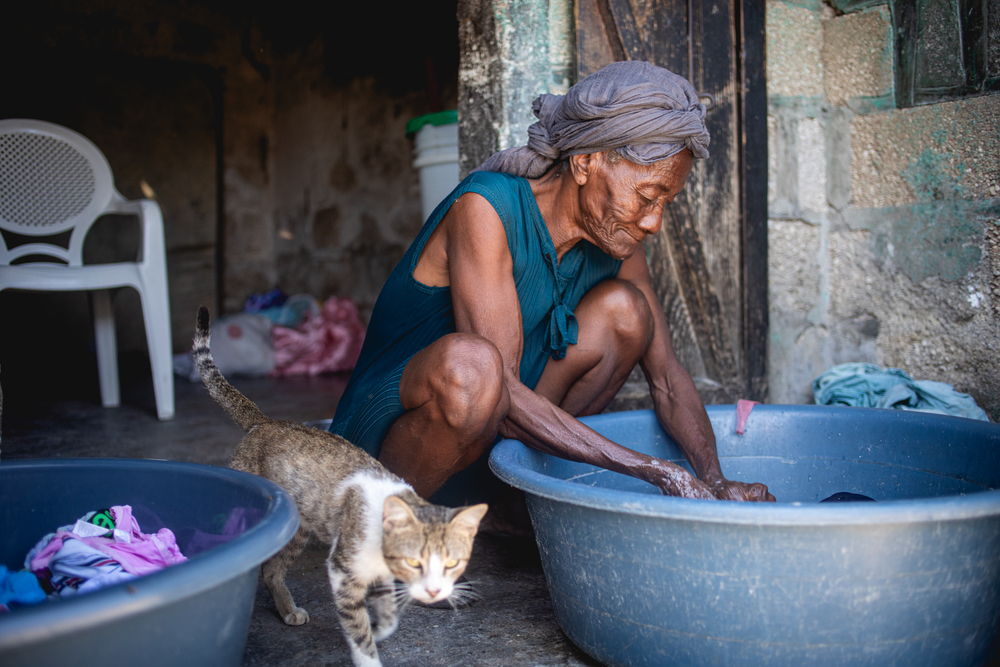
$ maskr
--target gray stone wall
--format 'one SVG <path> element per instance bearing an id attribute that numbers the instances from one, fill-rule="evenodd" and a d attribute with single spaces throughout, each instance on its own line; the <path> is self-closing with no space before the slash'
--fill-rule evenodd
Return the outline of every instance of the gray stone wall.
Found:
<path id="1" fill-rule="evenodd" d="M 1000 377 L 997 360 L 1000 349 L 1000 160 L 1000 95 L 987 95 L 903 109 L 895 108 L 891 17 L 887 4 L 863 3 L 865 8 L 843 14 L 818 1 L 767 0 L 767 40 L 769 115 L 769 286 L 770 308 L 769 367 L 770 401 L 777 403 L 812 403 L 811 380 L 834 364 L 859 360 L 902 369 L 915 378 L 943 381 L 970 395 L 995 419 L 1000 418 Z"/>

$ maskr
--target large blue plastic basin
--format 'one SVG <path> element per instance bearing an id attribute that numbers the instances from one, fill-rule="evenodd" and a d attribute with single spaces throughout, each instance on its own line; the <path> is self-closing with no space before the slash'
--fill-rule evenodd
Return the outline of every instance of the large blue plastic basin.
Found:
<path id="1" fill-rule="evenodd" d="M 916 412 L 821 406 L 757 406 L 750 415 L 744 435 L 736 435 L 734 405 L 708 407 L 724 472 L 729 478 L 767 483 L 780 502 L 771 505 L 663 497 L 652 485 L 622 475 L 536 452 L 511 439 L 499 443 L 491 453 L 491 467 L 502 480 L 525 491 L 557 620 L 571 640 L 596 659 L 610 665 L 976 665 L 994 659 L 1000 606 L 1000 461 L 1000 425 Z M 585 417 L 590 427 L 627 446 L 681 463 L 683 455 L 646 410 Z M 837 491 L 861 492 L 878 502 L 818 503 Z"/>
<path id="2" fill-rule="evenodd" d="M 119 459 L 4 460 L 0 467 L 0 562 L 13 570 L 21 569 L 26 554 L 41 537 L 93 510 L 116 505 L 130 505 L 143 533 L 153 533 L 163 526 L 172 529 L 188 561 L 139 578 L 92 593 L 45 602 L 0 615 L 0 663 L 3 667 L 50 665 L 174 665 L 239 665 L 242 661 L 261 563 L 282 548 L 298 528 L 298 515 L 293 502 L 280 487 L 260 477 L 221 467 L 166 461 Z M 239 532 L 223 536 L 222 529 L 234 511 L 246 520 Z"/>

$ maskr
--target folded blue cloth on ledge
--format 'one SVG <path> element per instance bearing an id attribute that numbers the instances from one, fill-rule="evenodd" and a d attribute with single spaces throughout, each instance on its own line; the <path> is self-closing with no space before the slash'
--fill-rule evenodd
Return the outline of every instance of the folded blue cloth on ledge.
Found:
<path id="1" fill-rule="evenodd" d="M 948 383 L 926 380 L 915 380 L 902 370 L 894 368 L 883 368 L 871 363 L 856 362 L 836 365 L 813 380 L 813 391 L 816 404 L 825 405 L 841 405 L 923 411 L 981 420 L 990 421 L 984 410 L 979 407 L 971 396 L 957 391 Z"/>

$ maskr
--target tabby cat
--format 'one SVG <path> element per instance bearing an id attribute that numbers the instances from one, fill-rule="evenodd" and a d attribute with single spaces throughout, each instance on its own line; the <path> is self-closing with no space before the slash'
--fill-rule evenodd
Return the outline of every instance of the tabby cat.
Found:
<path id="1" fill-rule="evenodd" d="M 313 536 L 332 546 L 326 563 L 337 613 L 355 665 L 375 666 L 381 664 L 375 642 L 388 637 L 397 628 L 399 605 L 413 599 L 428 604 L 446 600 L 453 604 L 472 595 L 467 583 L 455 583 L 467 566 L 478 526 L 488 507 L 484 504 L 455 509 L 431 504 L 419 497 L 405 481 L 390 472 L 366 452 L 337 435 L 302 424 L 271 419 L 224 378 L 210 354 L 209 312 L 203 306 L 198 312 L 193 357 L 209 393 L 247 433 L 236 448 L 230 467 L 263 476 L 280 485 L 295 499 L 300 515 L 300 528 L 287 546 L 263 565 L 262 576 L 286 625 L 300 625 L 309 621 L 309 614 L 295 603 L 285 583 L 286 570 Z"/>

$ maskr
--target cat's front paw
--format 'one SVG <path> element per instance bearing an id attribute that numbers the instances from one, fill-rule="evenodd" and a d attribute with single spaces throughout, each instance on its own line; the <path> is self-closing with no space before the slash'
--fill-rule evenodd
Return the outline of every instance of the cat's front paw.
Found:
<path id="1" fill-rule="evenodd" d="M 283 620 L 285 624 L 294 626 L 306 624 L 309 620 L 309 615 L 307 611 L 299 607 L 295 607 L 292 611 L 284 615 Z"/>
<path id="2" fill-rule="evenodd" d="M 379 625 L 373 633 L 373 637 L 376 642 L 379 642 L 389 637 L 394 633 L 398 626 L 398 619 L 394 619 L 385 625 Z"/>

